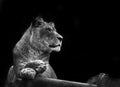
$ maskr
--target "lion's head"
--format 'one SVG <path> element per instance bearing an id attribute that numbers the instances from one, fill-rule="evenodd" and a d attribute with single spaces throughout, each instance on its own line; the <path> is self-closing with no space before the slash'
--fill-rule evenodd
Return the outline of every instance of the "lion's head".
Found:
<path id="1" fill-rule="evenodd" d="M 42 50 L 58 51 L 60 51 L 62 43 L 62 41 L 63 37 L 59 34 L 57 32 L 55 28 L 54 23 L 50 22 L 49 23 L 45 22 L 42 18 L 37 18 L 36 21 L 32 26 L 33 31 L 31 37 L 31 41 L 34 45 L 36 47 Z"/>

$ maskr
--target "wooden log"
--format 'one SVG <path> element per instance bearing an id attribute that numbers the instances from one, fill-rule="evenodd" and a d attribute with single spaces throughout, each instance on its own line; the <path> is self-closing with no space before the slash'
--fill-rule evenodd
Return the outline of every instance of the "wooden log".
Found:
<path id="1" fill-rule="evenodd" d="M 29 81 L 23 85 L 26 87 L 98 87 L 96 85 L 92 84 L 84 83 L 72 81 L 62 80 L 56 79 L 46 78 L 42 78 L 40 79 Z"/>

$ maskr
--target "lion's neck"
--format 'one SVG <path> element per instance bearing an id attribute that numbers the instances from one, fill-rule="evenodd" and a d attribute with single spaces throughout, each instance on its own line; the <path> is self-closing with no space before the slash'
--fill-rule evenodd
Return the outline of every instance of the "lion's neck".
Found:
<path id="1" fill-rule="evenodd" d="M 23 59 L 24 60 L 25 59 L 27 61 L 42 60 L 45 62 L 49 62 L 50 52 L 48 51 L 43 51 L 32 48 L 31 47 L 27 45 L 28 46 L 24 45 L 26 46 L 22 46 L 19 50 L 18 48 L 13 50 L 16 50 L 16 52 L 14 51 L 15 56 L 16 55 L 20 55 Z"/>
<path id="2" fill-rule="evenodd" d="M 28 51 L 28 57 L 33 60 L 41 60 L 49 62 L 47 61 L 49 61 L 50 53 L 49 51 L 45 51 L 38 49 L 40 50 L 36 49 L 35 49 L 31 47 L 30 47 Z"/>

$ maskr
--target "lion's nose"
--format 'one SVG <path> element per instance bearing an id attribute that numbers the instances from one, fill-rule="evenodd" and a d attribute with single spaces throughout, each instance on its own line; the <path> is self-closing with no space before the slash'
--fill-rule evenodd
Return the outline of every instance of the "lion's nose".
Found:
<path id="1" fill-rule="evenodd" d="M 62 35 L 61 37 L 57 37 L 57 39 L 61 42 L 63 38 Z"/>

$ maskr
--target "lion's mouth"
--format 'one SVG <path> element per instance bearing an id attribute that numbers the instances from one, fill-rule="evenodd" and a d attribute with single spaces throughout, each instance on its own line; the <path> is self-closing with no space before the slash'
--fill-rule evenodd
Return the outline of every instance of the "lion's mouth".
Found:
<path id="1" fill-rule="evenodd" d="M 63 42 L 59 42 L 56 44 L 48 44 L 45 40 L 45 44 L 46 43 L 48 48 L 49 48 L 53 51 L 60 51 L 62 43 Z"/>
<path id="2" fill-rule="evenodd" d="M 60 43 L 59 45 L 49 45 L 49 48 L 54 51 L 58 51 L 59 52 L 61 48 L 61 47 Z"/>
<path id="3" fill-rule="evenodd" d="M 49 45 L 50 48 L 53 48 L 60 47 L 60 43 L 59 45 Z"/>

